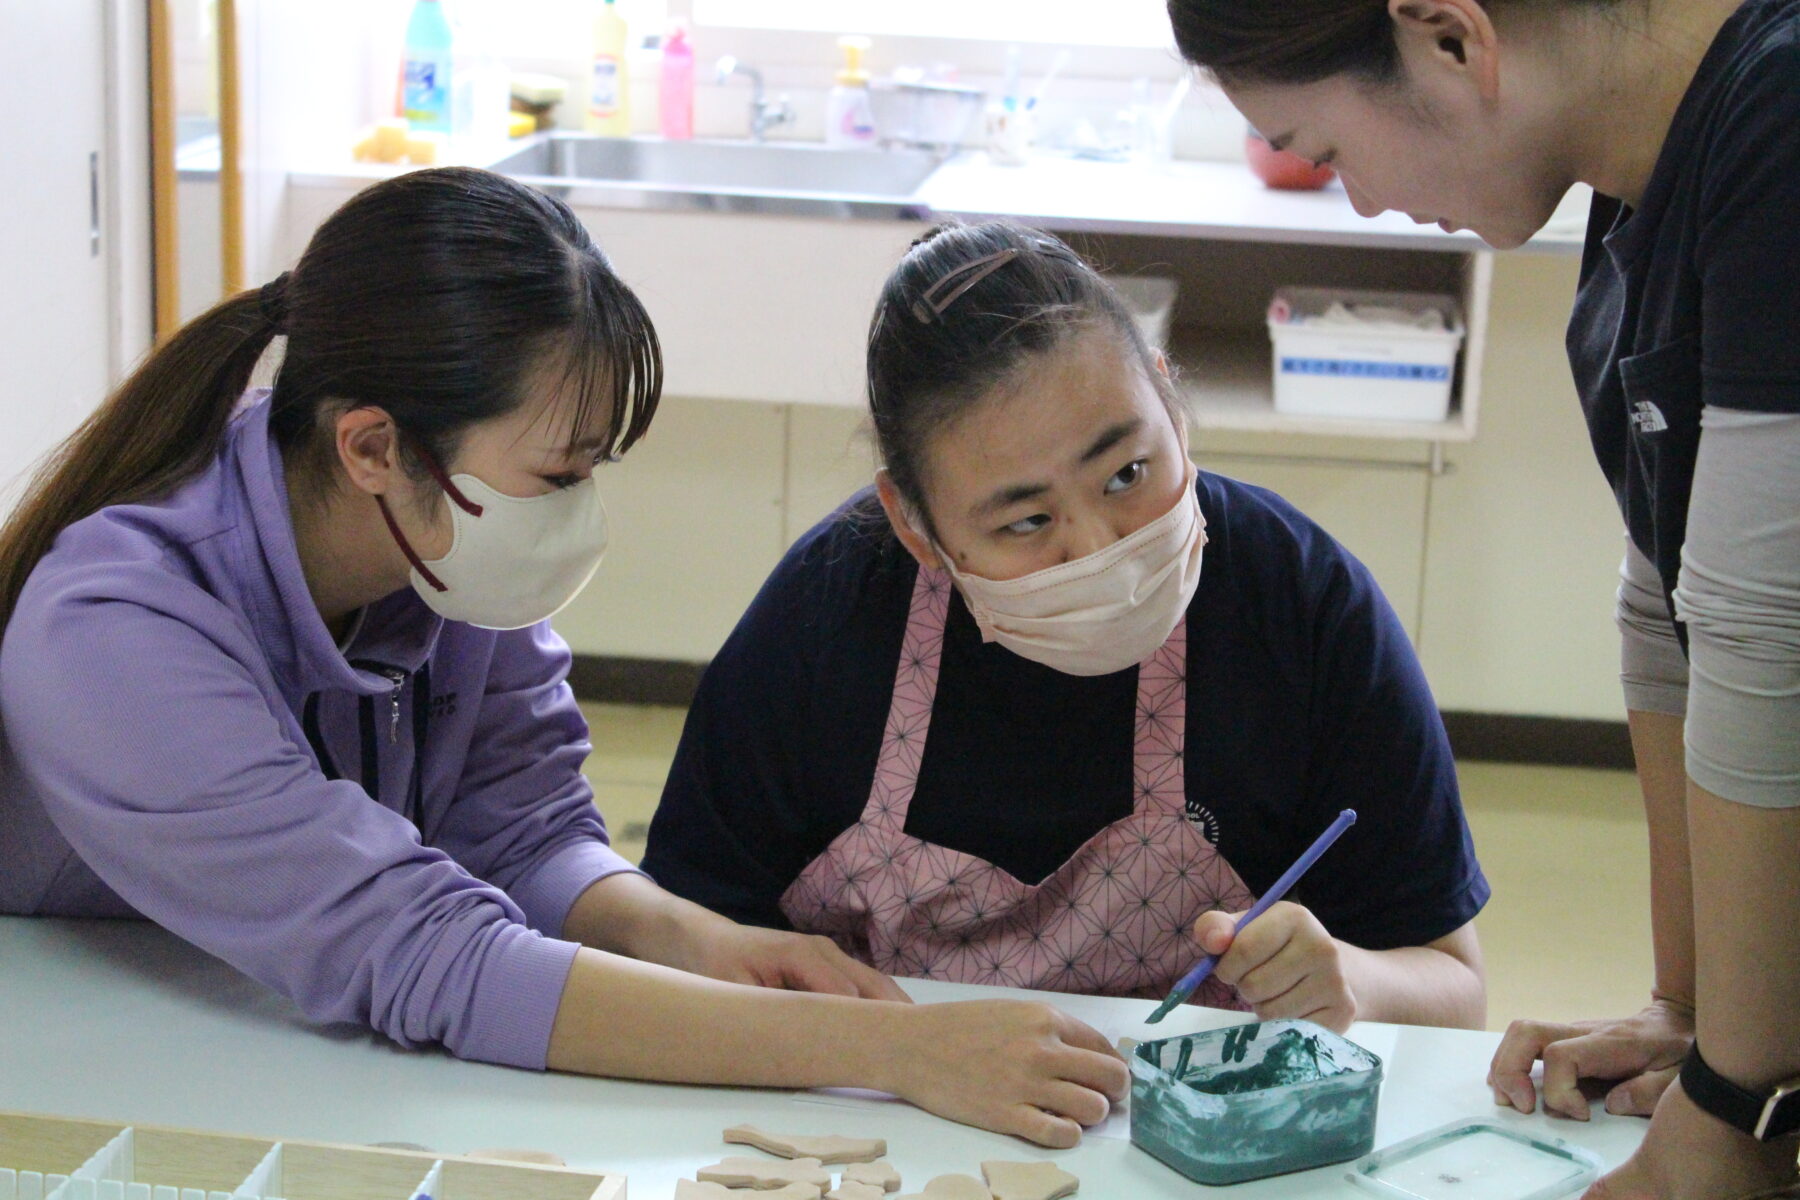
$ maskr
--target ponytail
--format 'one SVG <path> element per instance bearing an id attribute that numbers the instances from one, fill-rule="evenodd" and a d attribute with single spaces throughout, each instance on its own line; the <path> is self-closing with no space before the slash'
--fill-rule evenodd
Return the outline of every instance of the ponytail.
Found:
<path id="1" fill-rule="evenodd" d="M 38 467 L 19 506 L 0 528 L 0 632 L 6 627 L 29 575 L 66 527 L 107 506 L 135 502 L 164 494 L 198 473 L 215 453 L 229 419 L 261 355 L 278 331 L 278 287 L 266 299 L 261 291 L 248 291 L 223 301 L 183 327 L 139 365 L 129 378 Z"/>

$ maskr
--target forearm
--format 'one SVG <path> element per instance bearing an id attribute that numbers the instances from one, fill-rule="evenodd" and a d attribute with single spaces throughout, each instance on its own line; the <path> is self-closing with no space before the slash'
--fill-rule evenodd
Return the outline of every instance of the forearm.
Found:
<path id="1" fill-rule="evenodd" d="M 1656 712 L 1630 711 L 1628 719 L 1638 778 L 1644 801 L 1649 839 L 1651 903 L 1657 998 L 1690 1009 L 1694 1006 L 1695 988 L 1694 886 L 1690 860 L 1688 824 L 1688 785 L 1683 744 L 1684 718 Z"/>
<path id="2" fill-rule="evenodd" d="M 569 975 L 551 1037 L 548 1064 L 552 1069 L 595 1075 L 680 1082 L 783 1087 L 858 1086 L 899 1090 L 889 1073 L 911 1006 L 726 983 L 586 948 L 579 952 Z"/>
<path id="3" fill-rule="evenodd" d="M 643 875 L 622 873 L 603 878 L 586 889 L 571 908 L 561 936 L 593 949 L 688 970 L 688 957 L 695 935 L 703 929 L 732 924 L 728 919 L 668 892 Z"/>
<path id="4" fill-rule="evenodd" d="M 1433 945 L 1371 951 L 1338 942 L 1346 979 L 1356 1000 L 1357 1019 L 1405 1024 L 1480 1029 L 1486 1024 L 1485 981 L 1477 948 L 1471 961 L 1452 953 Z M 1467 940 L 1473 945 L 1472 929 Z"/>
<path id="5" fill-rule="evenodd" d="M 1690 789 L 1697 955 L 1697 1034 L 1709 1064 L 1726 1077 L 1752 1088 L 1800 1074 L 1800 956 L 1794 953 L 1795 930 L 1800 927 L 1800 808 L 1768 809 L 1723 800 L 1694 784 Z"/>

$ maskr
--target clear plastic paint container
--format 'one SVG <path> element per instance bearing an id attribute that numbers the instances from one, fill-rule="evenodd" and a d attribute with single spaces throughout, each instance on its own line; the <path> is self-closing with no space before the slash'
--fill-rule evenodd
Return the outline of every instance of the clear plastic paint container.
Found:
<path id="1" fill-rule="evenodd" d="M 1383 1065 L 1376 1055 L 1325 1028 L 1301 1019 L 1255 1023 L 1143 1043 L 1132 1052 L 1131 1141 L 1188 1178 L 1204 1184 L 1230 1184 L 1347 1161 L 1372 1149 Z"/>
<path id="2" fill-rule="evenodd" d="M 1575 1193 L 1597 1178 L 1602 1163 L 1595 1153 L 1548 1135 L 1536 1135 L 1489 1120 L 1461 1120 L 1411 1138 L 1363 1158 L 1349 1173 L 1349 1179 L 1366 1193 L 1406 1200 L 1552 1200 Z"/>

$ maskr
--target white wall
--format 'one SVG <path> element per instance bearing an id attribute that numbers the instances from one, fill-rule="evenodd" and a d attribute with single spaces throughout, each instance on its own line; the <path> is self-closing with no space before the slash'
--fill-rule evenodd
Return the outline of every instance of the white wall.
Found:
<path id="1" fill-rule="evenodd" d="M 1617 636 L 1610 619 L 1623 543 L 1622 522 L 1589 446 L 1563 348 L 1563 334 L 1579 268 L 1574 258 L 1500 254 L 1496 263 L 1479 435 L 1472 444 L 1451 451 L 1455 471 L 1434 483 L 1424 580 L 1423 659 L 1441 705 L 1446 709 L 1622 719 L 1623 705 L 1617 681 Z"/>

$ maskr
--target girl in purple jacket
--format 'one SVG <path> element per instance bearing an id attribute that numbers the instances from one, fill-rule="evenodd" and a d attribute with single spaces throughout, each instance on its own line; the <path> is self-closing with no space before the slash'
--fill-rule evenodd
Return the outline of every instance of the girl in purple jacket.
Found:
<path id="1" fill-rule="evenodd" d="M 1125 1090 L 1127 1071 L 1100 1034 L 1043 1006 L 1008 1001 L 911 1007 L 893 983 L 820 939 L 743 927 L 663 891 L 613 852 L 579 767 L 591 747 L 566 677 L 570 652 L 546 623 L 593 575 L 607 531 L 593 471 L 645 435 L 661 394 L 661 353 L 649 318 L 566 205 L 492 173 L 449 167 L 405 175 L 365 190 L 322 225 L 292 273 L 218 305 L 161 345 L 41 470 L 0 537 L 0 913 L 148 917 L 290 997 L 313 1019 L 365 1022 L 405 1045 L 438 1042 L 465 1058 L 594 1074 L 745 1085 L 878 1087 L 955 1119 L 1066 1147 Z M 245 392 L 256 363 L 278 334 L 287 344 L 273 390 Z"/>

